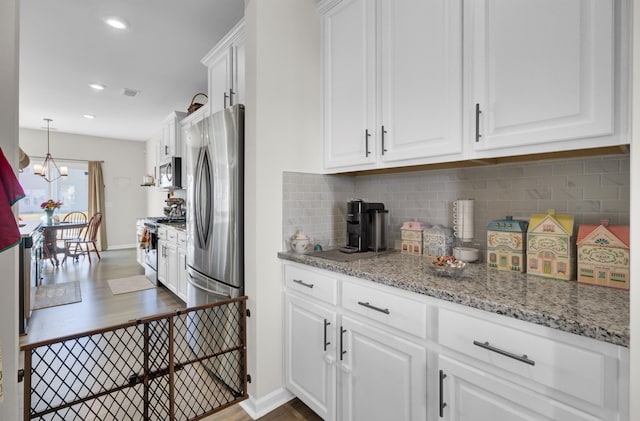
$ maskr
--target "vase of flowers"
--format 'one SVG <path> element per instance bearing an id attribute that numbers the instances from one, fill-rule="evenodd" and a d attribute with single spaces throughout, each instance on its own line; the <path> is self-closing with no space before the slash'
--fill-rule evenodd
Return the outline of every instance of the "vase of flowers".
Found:
<path id="1" fill-rule="evenodd" d="M 63 203 L 60 201 L 54 201 L 50 199 L 48 201 L 41 203 L 41 208 L 45 211 L 46 217 L 46 224 L 48 225 L 52 225 L 53 223 L 53 219 L 52 219 L 55 209 L 59 208 Z"/>

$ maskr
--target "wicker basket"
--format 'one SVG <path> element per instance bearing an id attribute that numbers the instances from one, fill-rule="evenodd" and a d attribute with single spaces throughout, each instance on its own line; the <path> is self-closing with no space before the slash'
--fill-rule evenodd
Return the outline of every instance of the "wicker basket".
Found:
<path id="1" fill-rule="evenodd" d="M 188 114 L 192 113 L 204 105 L 205 104 L 195 102 L 196 98 L 201 95 L 208 99 L 207 95 L 203 93 L 197 93 L 197 94 L 193 96 L 190 106 L 188 108 Z"/>

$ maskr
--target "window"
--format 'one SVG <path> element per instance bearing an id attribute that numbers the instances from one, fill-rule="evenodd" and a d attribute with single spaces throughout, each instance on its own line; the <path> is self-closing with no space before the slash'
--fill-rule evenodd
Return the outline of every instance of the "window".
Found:
<path id="1" fill-rule="evenodd" d="M 19 211 L 22 219 L 39 219 L 43 214 L 40 204 L 49 199 L 62 201 L 63 205 L 55 212 L 61 217 L 67 213 L 74 211 L 78 211 L 87 213 L 88 209 L 88 162 L 70 162 L 56 159 L 57 166 L 67 166 L 69 170 L 69 175 L 49 183 L 41 177 L 34 174 L 32 166 L 23 170 L 19 175 L 19 180 L 25 193 L 25 198 L 19 201 Z"/>

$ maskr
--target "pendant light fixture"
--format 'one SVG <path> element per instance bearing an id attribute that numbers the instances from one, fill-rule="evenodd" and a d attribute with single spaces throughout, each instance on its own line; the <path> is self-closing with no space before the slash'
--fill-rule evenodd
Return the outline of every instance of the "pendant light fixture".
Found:
<path id="1" fill-rule="evenodd" d="M 62 177 L 68 176 L 68 167 L 64 166 L 58 166 L 50 153 L 50 122 L 54 120 L 48 118 L 43 119 L 47 122 L 47 153 L 42 165 L 34 165 L 34 174 L 42 176 L 46 181 L 50 183 Z"/>

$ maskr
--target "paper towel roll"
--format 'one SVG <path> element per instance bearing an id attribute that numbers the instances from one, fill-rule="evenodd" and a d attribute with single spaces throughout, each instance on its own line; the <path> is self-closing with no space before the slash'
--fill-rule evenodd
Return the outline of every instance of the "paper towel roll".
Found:
<path id="1" fill-rule="evenodd" d="M 453 204 L 453 215 L 454 235 L 462 241 L 464 242 L 473 240 L 474 236 L 474 222 L 473 213 L 474 203 L 473 199 L 466 199 L 464 200 L 456 200 Z"/>

